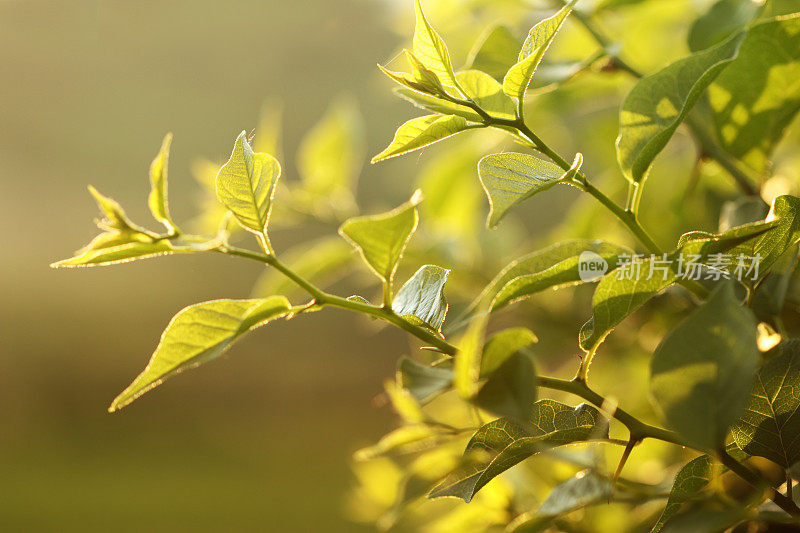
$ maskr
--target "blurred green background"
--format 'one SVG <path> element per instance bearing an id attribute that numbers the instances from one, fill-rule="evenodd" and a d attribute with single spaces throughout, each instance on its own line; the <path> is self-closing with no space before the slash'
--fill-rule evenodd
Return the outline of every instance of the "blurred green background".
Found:
<path id="1" fill-rule="evenodd" d="M 0 1 L 0 222 L 3 228 L 0 268 L 0 531 L 367 531 L 344 518 L 346 491 L 354 483 L 348 463 L 352 451 L 376 440 L 392 427 L 393 414 L 377 399 L 398 358 L 410 348 L 407 336 L 335 310 L 270 325 L 245 338 L 226 357 L 176 378 L 114 416 L 105 408 L 144 366 L 170 316 L 186 305 L 219 297 L 248 297 L 260 265 L 221 256 L 175 256 L 106 268 L 52 271 L 47 264 L 67 256 L 94 236 L 96 208 L 85 187 L 88 183 L 122 203 L 135 222 L 147 221 L 148 166 L 167 130 L 175 133 L 170 162 L 170 208 L 179 222 L 193 218 L 202 191 L 190 173 L 199 157 L 223 163 L 238 132 L 255 128 L 264 102 L 272 96 L 283 103 L 284 180 L 296 177 L 294 154 L 301 138 L 340 93 L 352 94 L 364 117 L 370 156 L 386 145 L 397 125 L 418 113 L 393 96 L 374 64 L 389 62 L 412 32 L 411 0 L 183 1 Z M 572 190 L 557 190 L 488 238 L 463 229 L 454 251 L 414 250 L 398 279 L 403 279 L 433 253 L 472 264 L 474 277 L 454 270 L 448 294 L 488 279 L 513 256 L 565 237 L 611 237 L 630 244 L 628 237 L 590 199 L 577 200 Z M 533 127 L 565 154 L 581 149 L 593 178 L 617 198 L 624 192 L 613 149 L 619 101 L 632 83 L 626 76 L 590 73 L 563 90 L 538 99 L 529 114 Z M 713 171 L 691 199 L 682 196 L 695 158 L 691 141 L 680 132 L 653 169 L 644 203 L 662 205 L 644 216 L 659 241 L 667 244 L 688 229 L 714 230 L 719 204 L 737 193 Z M 647 72 L 686 53 L 685 36 L 690 21 L 710 5 L 706 0 L 660 0 L 631 6 L 603 20 L 632 62 Z M 447 38 L 456 64 L 461 64 L 472 42 L 491 21 L 512 21 L 520 31 L 547 14 L 539 3 L 516 0 L 428 0 L 428 16 Z M 589 288 L 546 296 L 524 308 L 549 360 L 569 366 L 574 361 L 575 333 L 588 314 Z M 357 198 L 367 213 L 407 200 L 421 169 L 435 180 L 441 146 L 363 170 Z M 473 169 L 478 157 L 498 147 L 498 137 L 459 141 L 465 204 L 476 225 L 487 212 Z M 654 340 L 669 326 L 667 321 L 620 335 L 623 344 L 637 343 L 624 378 L 643 375 Z M 601 360 L 592 370 L 599 385 L 613 383 L 621 400 L 643 402 L 644 381 L 619 389 L 621 366 Z M 591 39 L 569 24 L 551 54 L 558 59 L 580 59 L 592 54 Z M 315 229 L 289 227 L 271 233 L 277 250 L 289 248 Z M 426 226 L 424 204 L 421 232 L 438 239 L 436 228 Z M 660 24 L 654 34 L 648 22 L 657 18 Z M 649 413 L 646 403 L 631 410 Z M 660 462 L 650 469 L 663 477 Z"/>

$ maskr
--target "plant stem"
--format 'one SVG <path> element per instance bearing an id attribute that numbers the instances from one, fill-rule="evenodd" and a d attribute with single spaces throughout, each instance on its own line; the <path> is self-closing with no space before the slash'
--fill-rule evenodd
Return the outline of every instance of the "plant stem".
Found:
<path id="1" fill-rule="evenodd" d="M 439 351 L 448 355 L 454 355 L 458 349 L 430 330 L 411 323 L 394 313 L 390 308 L 383 306 L 377 306 L 357 301 L 352 301 L 323 291 L 298 274 L 274 256 L 231 246 L 220 246 L 216 251 L 230 255 L 252 259 L 273 267 L 295 283 L 309 294 L 314 300 L 314 305 L 335 307 L 365 314 L 392 324 L 410 333 Z"/>
<path id="2" fill-rule="evenodd" d="M 717 451 L 717 457 L 723 465 L 753 486 L 757 488 L 762 488 L 766 485 L 768 486 L 760 476 L 749 468 L 736 460 L 727 453 L 724 447 Z M 800 516 L 800 510 L 793 500 L 782 494 L 774 488 L 769 487 L 769 496 L 772 501 L 789 514 L 795 517 Z"/>

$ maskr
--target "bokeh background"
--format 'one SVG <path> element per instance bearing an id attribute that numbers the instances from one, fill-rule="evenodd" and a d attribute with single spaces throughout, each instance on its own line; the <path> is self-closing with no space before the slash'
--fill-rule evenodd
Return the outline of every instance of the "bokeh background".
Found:
<path id="1" fill-rule="evenodd" d="M 391 61 L 412 31 L 411 0 L 181 1 L 1 1 L 0 12 L 0 385 L 0 528 L 4 531 L 355 531 L 372 529 L 349 521 L 354 502 L 345 503 L 354 481 L 349 465 L 351 453 L 391 429 L 393 415 L 380 399 L 383 380 L 391 376 L 397 358 L 410 350 L 406 336 L 336 310 L 271 325 L 247 337 L 222 359 L 182 375 L 115 415 L 106 414 L 107 404 L 143 368 L 168 318 L 187 304 L 220 297 L 247 297 L 261 270 L 259 265 L 223 256 L 178 256 L 97 269 L 53 271 L 47 264 L 68 256 L 95 235 L 96 207 L 84 187 L 91 183 L 123 204 L 135 222 L 146 222 L 147 169 L 166 131 L 174 131 L 170 168 L 171 209 L 178 222 L 194 218 L 202 191 L 191 173 L 199 158 L 223 163 L 239 131 L 255 129 L 264 102 L 271 98 L 283 105 L 284 180 L 296 177 L 295 151 L 301 138 L 337 96 L 348 93 L 363 115 L 369 155 L 386 145 L 397 125 L 418 113 L 394 96 L 374 65 Z M 489 239 L 478 228 L 487 210 L 476 184 L 475 161 L 500 141 L 491 135 L 459 144 L 462 180 L 451 187 L 462 194 L 468 223 L 447 250 L 424 250 L 474 267 L 472 277 L 485 281 L 516 252 L 529 251 L 560 236 L 626 236 L 589 201 L 577 200 L 574 191 L 554 191 Z M 631 84 L 625 76 L 589 74 L 561 93 L 542 96 L 530 116 L 544 136 L 567 154 L 580 147 L 597 181 L 619 195 L 624 187 L 616 168 L 613 148 L 619 99 Z M 646 71 L 686 53 L 685 36 L 689 22 L 709 5 L 707 1 L 663 0 L 641 7 L 636 2 L 604 21 L 631 61 Z M 668 202 L 669 211 L 647 215 L 660 242 L 672 242 L 692 218 L 696 229 L 714 229 L 717 205 L 736 192 L 712 179 L 691 201 L 682 196 L 695 158 L 690 139 L 679 133 L 653 172 L 649 201 Z M 460 64 L 474 40 L 489 22 L 510 20 L 521 31 L 543 16 L 548 2 L 428 0 L 426 8 Z M 442 149 L 435 146 L 426 153 L 363 168 L 356 196 L 365 213 L 387 208 L 407 198 L 421 172 L 453 171 L 453 164 L 436 160 Z M 589 289 L 549 296 L 525 309 L 555 366 L 573 361 L 574 335 L 587 315 Z M 639 342 L 627 370 L 598 364 L 597 379 L 619 383 L 642 372 L 654 339 L 670 322 L 634 329 L 622 341 Z M 589 38 L 569 25 L 555 47 L 555 57 L 585 57 Z M 277 230 L 272 236 L 279 251 L 326 229 L 299 224 Z M 641 398 L 646 384 L 630 382 L 627 395 Z M 468 287 L 473 280 L 454 271 L 453 287 Z M 641 40 L 655 16 L 661 33 Z M 436 235 L 423 219 L 421 232 Z M 406 264 L 400 279 L 417 268 Z"/>

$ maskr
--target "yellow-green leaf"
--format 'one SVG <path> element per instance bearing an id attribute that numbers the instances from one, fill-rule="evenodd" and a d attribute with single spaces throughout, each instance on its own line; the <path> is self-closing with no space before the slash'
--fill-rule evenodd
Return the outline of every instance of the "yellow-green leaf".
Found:
<path id="1" fill-rule="evenodd" d="M 467 67 L 485 72 L 496 79 L 501 80 L 508 70 L 516 61 L 520 45 L 519 41 L 508 27 L 503 25 L 494 25 L 486 30 L 475 43 L 468 57 Z"/>
<path id="2" fill-rule="evenodd" d="M 205 302 L 187 307 L 174 316 L 163 333 L 161 339 L 146 368 L 110 405 L 109 413 L 121 409 L 168 378 L 189 368 L 195 367 L 219 356 L 241 335 L 270 321 L 288 314 L 291 307 L 287 299 L 280 295 L 263 299 L 237 300 L 228 299 Z"/>
<path id="3" fill-rule="evenodd" d="M 169 152 L 172 139 L 172 134 L 168 133 L 165 137 L 158 155 L 153 161 L 150 168 L 151 191 L 149 195 L 148 202 L 149 208 L 155 219 L 164 225 L 169 233 L 174 233 L 177 229 L 172 220 L 169 213 L 168 204 L 167 185 Z"/>
<path id="4" fill-rule="evenodd" d="M 503 89 L 505 93 L 521 102 L 524 98 L 527 89 L 542 58 L 561 27 L 564 21 L 571 11 L 571 7 L 575 0 L 569 3 L 555 14 L 532 27 L 522 46 L 518 56 L 517 63 L 510 68 L 503 79 Z"/>
<path id="5" fill-rule="evenodd" d="M 667 143 L 707 87 L 736 56 L 746 32 L 739 32 L 727 40 L 711 48 L 692 54 L 673 63 L 661 70 L 638 81 L 621 105 L 619 135 L 617 139 L 617 155 L 620 166 L 627 178 L 634 182 L 641 182 L 645 177 L 654 159 Z"/>
<path id="6" fill-rule="evenodd" d="M 392 304 L 392 311 L 401 316 L 414 316 L 436 331 L 440 331 L 445 319 L 448 307 L 443 291 L 450 270 L 434 265 L 424 265 L 404 284 L 397 293 Z"/>
<path id="7" fill-rule="evenodd" d="M 257 234 L 265 234 L 271 208 L 274 191 L 281 172 L 280 165 L 276 159 L 268 154 L 253 152 L 246 138 L 246 132 L 242 131 L 236 140 L 230 159 L 219 171 L 216 178 L 216 190 L 218 199 L 233 213 L 239 223 L 247 230 Z"/>
<path id="8" fill-rule="evenodd" d="M 415 0 L 415 29 L 412 44 L 412 52 L 425 66 L 436 74 L 443 84 L 457 87 L 452 65 L 447 47 L 444 41 L 428 22 L 423 12 L 420 0 Z"/>
<path id="9" fill-rule="evenodd" d="M 398 207 L 388 212 L 376 215 L 355 217 L 345 221 L 339 229 L 339 233 L 357 249 L 368 266 L 382 281 L 384 285 L 384 296 L 387 304 L 391 295 L 391 283 L 399 261 L 411 236 L 416 229 L 418 221 L 418 213 L 417 206 L 421 199 L 420 191 L 415 191 L 410 200 Z"/>
<path id="10" fill-rule="evenodd" d="M 387 148 L 372 158 L 371 163 L 375 163 L 387 159 L 405 154 L 424 147 L 466 130 L 484 126 L 476 124 L 469 124 L 464 118 L 457 116 L 428 115 L 409 120 L 398 128 L 393 140 Z"/>

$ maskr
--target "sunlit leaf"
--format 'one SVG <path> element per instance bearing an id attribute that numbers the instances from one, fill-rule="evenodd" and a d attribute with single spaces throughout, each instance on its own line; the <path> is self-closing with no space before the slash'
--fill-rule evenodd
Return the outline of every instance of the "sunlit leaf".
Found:
<path id="1" fill-rule="evenodd" d="M 461 397 L 468 400 L 474 397 L 479 389 L 485 331 L 488 321 L 488 313 L 479 311 L 470 324 L 460 341 L 457 352 L 454 358 L 454 386 Z"/>
<path id="2" fill-rule="evenodd" d="M 764 457 L 787 468 L 800 461 L 800 382 L 800 342 L 795 340 L 782 343 L 780 354 L 769 359 L 759 372 L 745 413 L 732 429 L 734 440 L 740 448 L 749 454 Z"/>
<path id="3" fill-rule="evenodd" d="M 678 60 L 661 70 L 638 81 L 623 102 L 620 114 L 620 128 L 617 140 L 617 154 L 620 165 L 626 177 L 633 182 L 639 182 L 644 179 L 654 158 L 665 146 L 677 128 L 708 86 L 736 56 L 745 34 L 740 32 L 718 45 Z"/>
<path id="4" fill-rule="evenodd" d="M 234 215 L 239 223 L 247 230 L 257 234 L 265 234 L 272 205 L 272 199 L 281 171 L 278 161 L 268 154 L 253 152 L 246 138 L 246 132 L 242 131 L 237 138 L 230 158 L 226 164 L 222 166 L 216 178 L 217 197 Z"/>
<path id="5" fill-rule="evenodd" d="M 478 70 L 466 70 L 458 73 L 456 77 L 464 91 L 474 102 L 492 117 L 508 120 L 513 120 L 516 115 L 514 102 L 504 93 L 502 87 L 496 80 L 486 73 Z"/>
<path id="6" fill-rule="evenodd" d="M 431 95 L 445 95 L 446 91 L 437 75 L 420 61 L 412 52 L 404 49 L 404 53 L 409 65 L 411 72 L 407 73 L 395 72 L 388 69 L 379 64 L 379 69 L 391 79 L 411 90 Z"/>
<path id="7" fill-rule="evenodd" d="M 719 76 L 709 88 L 709 100 L 713 109 L 718 135 L 723 147 L 759 173 L 766 172 L 773 151 L 800 108 L 800 84 L 796 83 L 800 75 L 800 14 L 768 20 L 756 24 L 750 28 L 740 48 L 738 57 Z M 744 2 L 754 7 L 756 3 Z"/>
<path id="8" fill-rule="evenodd" d="M 573 408 L 551 400 L 539 400 L 533 404 L 531 419 L 528 423 L 505 417 L 486 424 L 477 431 L 468 444 L 465 452 L 466 464 L 458 468 L 431 491 L 429 497 L 455 496 L 469 502 L 476 493 L 493 478 L 529 457 L 552 447 L 590 439 L 607 437 L 607 422 L 596 409 L 585 404 Z"/>
<path id="9" fill-rule="evenodd" d="M 532 27 L 527 36 L 518 55 L 517 62 L 508 71 L 503 80 L 503 90 L 508 95 L 522 101 L 529 85 L 540 62 L 564 21 L 571 11 L 571 7 L 575 0 L 573 0 L 555 14 Z"/>
<path id="10" fill-rule="evenodd" d="M 170 145 L 172 140 L 172 134 L 168 133 L 164 139 L 159 153 L 152 163 L 150 169 L 151 191 L 148 200 L 148 204 L 151 212 L 156 219 L 165 226 L 169 233 L 174 233 L 177 229 L 172 221 L 169 213 L 168 204 L 167 185 L 168 181 L 168 165 Z"/>
<path id="11" fill-rule="evenodd" d="M 414 453 L 432 447 L 443 439 L 449 433 L 441 428 L 424 424 L 406 425 L 392 431 L 384 436 L 375 445 L 355 451 L 354 459 L 358 461 L 365 461 L 393 453 Z"/>
<path id="12" fill-rule="evenodd" d="M 729 428 L 742 414 L 747 404 L 747 395 L 753 384 L 760 357 L 756 341 L 756 321 L 751 311 L 741 305 L 735 295 L 733 281 L 719 285 L 706 302 L 691 314 L 666 336 L 654 353 L 651 365 L 651 391 L 657 404 L 664 414 L 668 424 L 690 444 L 703 449 L 714 450 L 723 445 Z"/>
<path id="13" fill-rule="evenodd" d="M 416 229 L 418 221 L 417 206 L 421 200 L 421 194 L 417 190 L 408 202 L 388 212 L 376 215 L 355 217 L 345 221 L 339 229 L 339 233 L 358 250 L 362 257 L 369 267 L 384 283 L 386 297 L 391 295 L 390 288 L 397 265 L 411 236 Z"/>
<path id="14" fill-rule="evenodd" d="M 489 155 L 481 159 L 478 165 L 479 178 L 488 197 L 490 209 L 486 224 L 492 229 L 514 207 L 527 199 L 560 183 L 569 184 L 579 170 L 583 162 L 583 156 L 578 152 L 570 169 L 566 172 L 554 164 L 527 154 L 509 152 Z"/>
<path id="15" fill-rule="evenodd" d="M 444 41 L 428 22 L 422 10 L 420 0 L 415 0 L 415 14 L 416 20 L 412 46 L 412 52 L 423 64 L 437 75 L 443 84 L 453 87 L 457 86 L 449 53 Z"/>
<path id="16" fill-rule="evenodd" d="M 424 265 L 403 285 L 394 297 L 392 305 L 392 309 L 397 315 L 404 316 L 410 315 L 418 318 L 438 332 L 443 325 L 448 306 L 443 290 L 450 270 L 434 265 Z"/>
<path id="17" fill-rule="evenodd" d="M 297 163 L 302 183 L 299 190 L 293 190 L 295 194 L 301 193 L 310 204 L 330 204 L 336 209 L 344 211 L 353 211 L 355 203 L 352 193 L 359 172 L 363 163 L 364 142 L 360 116 L 354 102 L 346 98 L 334 102 L 319 122 L 303 138 L 298 149 Z"/>
<path id="18" fill-rule="evenodd" d="M 174 316 L 163 333 L 161 339 L 146 368 L 111 404 L 109 412 L 121 409 L 171 376 L 216 358 L 229 348 L 233 342 L 243 334 L 272 320 L 286 315 L 291 307 L 287 299 L 280 295 L 263 299 L 237 300 L 216 300 L 193 305 L 183 309 Z"/>
<path id="19" fill-rule="evenodd" d="M 475 69 L 485 72 L 497 80 L 501 80 L 512 65 L 516 63 L 520 45 L 519 41 L 508 27 L 503 25 L 496 25 L 488 28 L 476 41 L 468 57 L 467 68 Z"/>
<path id="20" fill-rule="evenodd" d="M 406 422 L 410 424 L 419 424 L 426 421 L 426 417 L 418 401 L 408 390 L 403 388 L 394 381 L 388 380 L 384 383 L 385 391 L 396 413 Z"/>
<path id="21" fill-rule="evenodd" d="M 484 127 L 479 124 L 469 124 L 464 118 L 457 116 L 428 115 L 409 120 L 398 128 L 390 145 L 381 152 L 372 158 L 371 163 L 375 163 L 387 159 L 399 156 L 424 147 L 466 130 L 475 128 Z"/>

